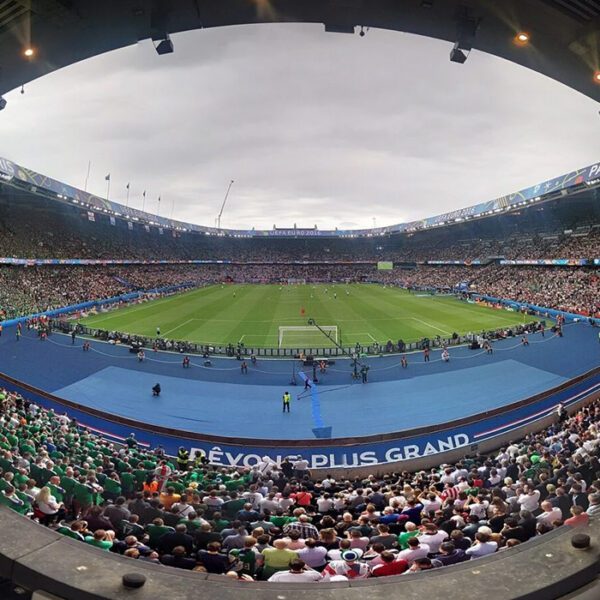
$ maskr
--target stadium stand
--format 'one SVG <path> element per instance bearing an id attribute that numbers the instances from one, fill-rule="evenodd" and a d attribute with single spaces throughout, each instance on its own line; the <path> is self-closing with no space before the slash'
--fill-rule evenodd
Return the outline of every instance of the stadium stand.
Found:
<path id="1" fill-rule="evenodd" d="M 286 282 L 289 278 L 314 282 L 349 282 L 370 281 L 412 289 L 452 290 L 464 282 L 470 291 L 495 297 L 500 297 L 593 317 L 600 317 L 600 271 L 593 267 L 561 267 L 505 266 L 493 264 L 482 267 L 420 265 L 410 269 L 395 269 L 391 271 L 377 271 L 374 265 L 329 264 L 331 265 L 287 265 L 284 275 L 277 265 L 122 266 L 0 267 L 0 313 L 5 319 L 28 315 L 92 300 L 114 297 L 135 290 L 148 290 L 187 283 L 196 287 L 218 282 L 255 283 L 273 283 Z"/>
<path id="2" fill-rule="evenodd" d="M 546 429 L 500 449 L 498 453 L 443 465 L 430 471 L 393 473 L 383 477 L 336 481 L 330 475 L 314 481 L 302 459 L 277 465 L 267 459 L 250 470 L 211 467 L 201 455 L 192 457 L 182 448 L 177 458 L 166 457 L 160 448 L 143 450 L 132 435 L 120 446 L 100 439 L 67 417 L 40 408 L 17 394 L 1 389 L 0 456 L 0 504 L 81 543 L 136 560 L 252 581 L 256 579 L 278 582 L 316 582 L 361 579 L 427 571 L 497 553 L 514 552 L 516 547 L 565 525 L 584 527 L 600 515 L 599 400 L 569 416 L 562 408 L 557 411 L 555 422 Z"/>

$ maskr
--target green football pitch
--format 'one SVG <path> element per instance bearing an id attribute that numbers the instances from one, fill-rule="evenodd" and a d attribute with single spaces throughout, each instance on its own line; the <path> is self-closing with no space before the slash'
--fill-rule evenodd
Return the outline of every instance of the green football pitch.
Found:
<path id="1" fill-rule="evenodd" d="M 243 342 L 246 347 L 322 348 L 334 345 L 322 333 L 309 328 L 303 330 L 279 328 L 307 326 L 309 317 L 322 327 L 329 328 L 331 336 L 344 346 L 369 345 L 376 341 L 383 345 L 389 340 L 411 342 L 427 337 L 449 337 L 455 332 L 461 334 L 499 328 L 523 322 L 524 316 L 518 313 L 491 309 L 462 301 L 450 296 L 434 296 L 414 294 L 404 290 L 372 284 L 330 285 L 216 285 L 87 317 L 79 322 L 92 328 L 156 337 L 157 326 L 163 338 L 215 345 Z"/>

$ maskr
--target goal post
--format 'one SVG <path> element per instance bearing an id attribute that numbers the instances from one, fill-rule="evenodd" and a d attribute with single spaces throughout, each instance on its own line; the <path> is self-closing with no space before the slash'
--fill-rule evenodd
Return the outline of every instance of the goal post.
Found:
<path id="1" fill-rule="evenodd" d="M 297 348 L 310 347 L 315 348 L 332 347 L 339 342 L 337 326 L 319 326 L 309 325 L 307 326 L 279 326 L 278 344 L 279 348 Z"/>

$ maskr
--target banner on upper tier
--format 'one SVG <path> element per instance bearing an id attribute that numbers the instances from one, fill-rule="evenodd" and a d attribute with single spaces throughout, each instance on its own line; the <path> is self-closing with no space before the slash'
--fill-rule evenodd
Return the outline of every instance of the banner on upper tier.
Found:
<path id="1" fill-rule="evenodd" d="M 590 264 L 589 259 L 531 259 L 509 260 L 504 259 L 499 261 L 501 265 L 519 265 L 542 266 L 585 266 Z"/>
<path id="2" fill-rule="evenodd" d="M 0 179 L 8 182 L 12 180 L 15 174 L 14 163 L 0 157 Z"/>
<path id="3" fill-rule="evenodd" d="M 424 264 L 431 265 L 458 265 L 463 266 L 478 265 L 482 264 L 480 259 L 475 259 L 473 260 L 468 260 L 464 261 L 458 260 L 428 260 L 424 262 Z"/>
<path id="4" fill-rule="evenodd" d="M 548 194 L 565 190 L 579 185 L 600 182 L 600 163 L 596 163 L 502 197 L 439 215 L 416 221 L 371 229 L 347 230 L 338 229 L 330 230 L 287 228 L 268 230 L 227 230 L 230 235 L 241 237 L 351 237 L 365 236 L 369 237 L 399 232 L 409 232 L 428 227 L 445 225 L 458 222 L 475 217 L 489 215 L 541 199 Z M 219 229 L 182 222 L 155 215 L 99 197 L 20 166 L 7 159 L 0 158 L 0 178 L 8 181 L 17 180 L 39 189 L 52 192 L 60 199 L 73 201 L 86 209 L 94 209 L 100 212 L 112 211 L 115 215 L 150 223 L 156 226 L 219 235 L 223 233 Z"/>

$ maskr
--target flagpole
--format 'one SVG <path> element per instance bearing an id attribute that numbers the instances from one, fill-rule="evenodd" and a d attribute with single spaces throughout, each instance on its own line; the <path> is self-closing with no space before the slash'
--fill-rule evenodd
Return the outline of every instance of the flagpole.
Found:
<path id="1" fill-rule="evenodd" d="M 143 197 L 142 212 L 146 211 L 145 210 L 146 192 L 146 190 L 145 189 L 143 193 Z"/>
<path id="2" fill-rule="evenodd" d="M 157 210 L 157 218 L 160 214 L 160 208 L 161 196 L 158 197 Z"/>
<path id="3" fill-rule="evenodd" d="M 110 174 L 107 181 L 107 200 L 109 200 L 110 184 Z"/>
<path id="4" fill-rule="evenodd" d="M 89 160 L 88 163 L 88 167 L 86 176 L 85 180 L 84 191 L 88 192 L 87 191 L 87 187 L 90 173 L 91 167 L 91 160 Z"/>
<path id="5" fill-rule="evenodd" d="M 126 207 L 128 207 L 129 203 L 130 188 L 130 184 L 128 182 L 127 187 L 127 194 L 126 203 Z"/>
<path id="6" fill-rule="evenodd" d="M 173 218 L 174 206 L 174 197 L 172 201 L 172 206 L 170 218 L 172 219 Z"/>

